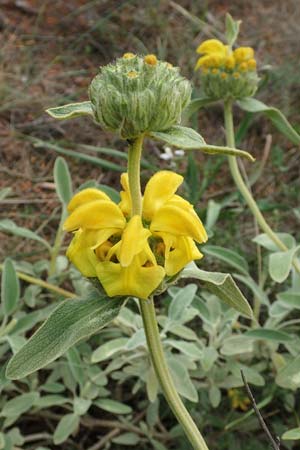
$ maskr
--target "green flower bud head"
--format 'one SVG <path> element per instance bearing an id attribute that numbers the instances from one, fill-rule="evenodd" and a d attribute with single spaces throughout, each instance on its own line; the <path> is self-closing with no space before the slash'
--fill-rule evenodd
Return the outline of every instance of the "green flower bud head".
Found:
<path id="1" fill-rule="evenodd" d="M 92 80 L 89 90 L 89 95 L 95 120 L 106 130 L 120 133 L 121 137 L 125 139 L 133 139 L 142 133 L 168 130 L 173 125 L 180 123 L 182 111 L 190 101 L 191 93 L 191 87 L 190 82 L 179 74 L 179 69 L 166 62 L 158 61 L 155 55 L 148 55 L 143 58 L 131 53 L 126 53 L 114 63 L 100 68 L 100 73 Z"/>

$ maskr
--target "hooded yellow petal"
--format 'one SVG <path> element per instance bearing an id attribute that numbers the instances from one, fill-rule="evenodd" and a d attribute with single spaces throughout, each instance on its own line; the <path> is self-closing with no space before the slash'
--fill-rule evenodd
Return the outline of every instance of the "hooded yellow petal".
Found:
<path id="1" fill-rule="evenodd" d="M 130 192 L 129 185 L 128 174 L 124 172 L 121 176 L 121 184 L 124 190 L 120 192 L 121 201 L 119 204 L 119 206 L 125 216 L 130 216 L 132 207 Z"/>
<path id="2" fill-rule="evenodd" d="M 144 299 L 147 299 L 152 292 L 157 288 L 163 279 L 166 271 L 160 266 L 142 266 L 140 258 L 136 255 L 129 267 L 122 267 L 121 264 L 108 261 L 98 263 L 97 268 L 97 275 L 106 292 L 110 297 L 117 296 L 133 296 Z"/>
<path id="3" fill-rule="evenodd" d="M 97 200 L 104 200 L 111 201 L 109 197 L 103 192 L 97 189 L 93 188 L 87 188 L 75 194 L 69 203 L 67 207 L 69 213 L 70 213 L 80 206 L 86 203 Z"/>
<path id="4" fill-rule="evenodd" d="M 153 175 L 150 179 L 147 184 L 145 189 L 143 201 L 143 218 L 147 220 L 151 220 L 157 210 L 172 197 L 178 188 L 183 182 L 183 178 L 182 176 L 170 171 L 160 171 Z"/>
<path id="5" fill-rule="evenodd" d="M 254 52 L 253 48 L 249 47 L 239 47 L 233 51 L 233 55 L 237 63 L 241 63 L 245 61 L 247 61 L 253 58 L 254 56 Z"/>
<path id="6" fill-rule="evenodd" d="M 196 51 L 198 53 L 203 54 L 218 53 L 223 54 L 225 55 L 227 51 L 227 46 L 226 46 L 220 41 L 216 39 L 210 39 L 201 43 L 198 47 Z"/>
<path id="7" fill-rule="evenodd" d="M 148 244 L 147 240 L 151 234 L 151 232 L 143 227 L 141 217 L 136 215 L 131 218 L 123 232 L 121 242 L 119 257 L 120 262 L 122 267 L 128 267 L 131 263 L 135 255 L 141 252 Z"/>
<path id="8" fill-rule="evenodd" d="M 190 237 L 200 243 L 207 241 L 207 234 L 201 221 L 196 214 L 187 211 L 177 206 L 169 205 L 165 205 L 156 213 L 151 223 L 150 228 L 151 232 L 160 232 L 169 233 L 176 236 L 183 236 Z"/>
<path id="9" fill-rule="evenodd" d="M 179 272 L 190 262 L 197 259 L 201 259 L 203 256 L 201 252 L 199 251 L 192 238 L 179 236 L 180 237 L 173 236 L 169 234 L 165 233 L 157 233 L 163 240 L 165 247 L 165 265 L 164 265 L 167 276 L 173 276 Z"/>
<path id="10" fill-rule="evenodd" d="M 67 231 L 73 231 L 80 228 L 87 229 L 95 229 L 112 228 L 123 229 L 126 223 L 126 221 L 119 207 L 111 201 L 101 200 L 94 200 L 96 201 L 91 201 L 76 208 L 66 220 L 64 224 L 64 229 Z"/>
<path id="11" fill-rule="evenodd" d="M 75 266 L 84 276 L 89 277 L 97 277 L 96 268 L 98 263 L 98 259 L 93 250 L 85 245 L 84 235 L 82 237 L 83 232 L 80 230 L 75 233 L 75 234 L 66 252 L 67 256 L 70 260 Z"/>

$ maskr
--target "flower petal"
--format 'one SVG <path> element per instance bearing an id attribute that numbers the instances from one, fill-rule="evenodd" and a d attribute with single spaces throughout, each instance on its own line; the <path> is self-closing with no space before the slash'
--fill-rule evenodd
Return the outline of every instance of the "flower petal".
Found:
<path id="1" fill-rule="evenodd" d="M 73 212 L 75 209 L 83 204 L 96 200 L 108 200 L 109 202 L 110 198 L 105 193 L 97 189 L 91 188 L 86 188 L 88 189 L 84 189 L 73 196 L 67 207 L 69 213 Z"/>
<path id="2" fill-rule="evenodd" d="M 179 272 L 190 262 L 197 259 L 201 259 L 204 255 L 199 251 L 192 238 L 179 236 L 180 237 L 173 236 L 169 234 L 165 233 L 158 233 L 156 234 L 162 238 L 165 245 L 165 263 L 164 267 L 168 276 L 172 276 Z"/>
<path id="3" fill-rule="evenodd" d="M 176 191 L 183 181 L 183 177 L 182 176 L 170 171 L 160 171 L 153 175 L 150 179 L 147 184 L 145 189 L 143 203 L 143 218 L 147 220 L 151 220 L 158 209 L 173 196 Z"/>
<path id="4" fill-rule="evenodd" d="M 159 210 L 155 215 L 150 226 L 150 231 L 155 232 L 163 232 L 172 234 L 176 236 L 183 236 L 190 237 L 200 243 L 207 241 L 207 235 L 203 225 L 198 216 L 194 213 L 187 211 L 180 207 L 167 204 L 159 209 Z"/>
<path id="5" fill-rule="evenodd" d="M 75 209 L 67 219 L 64 224 L 64 230 L 71 231 L 81 228 L 88 229 L 94 229 L 115 228 L 122 229 L 125 227 L 126 221 L 119 207 L 109 199 L 109 201 L 103 200 L 95 200 L 82 205 Z"/>
<path id="6" fill-rule="evenodd" d="M 119 260 L 122 267 L 128 267 L 131 263 L 135 255 L 141 252 L 148 244 L 147 240 L 151 234 L 151 232 L 143 227 L 141 217 L 136 215 L 131 218 L 123 232 L 122 236 L 119 256 Z"/>
<path id="7" fill-rule="evenodd" d="M 251 59 L 254 57 L 254 52 L 253 48 L 249 47 L 239 47 L 233 51 L 233 55 L 237 63 L 239 63 L 250 60 Z"/>
<path id="8" fill-rule="evenodd" d="M 215 53 L 226 54 L 226 47 L 220 40 L 214 39 L 210 39 L 201 43 L 198 47 L 196 51 L 197 53 L 208 54 Z"/>
<path id="9" fill-rule="evenodd" d="M 136 256 L 129 267 L 122 267 L 121 264 L 108 261 L 98 263 L 96 270 L 97 270 L 97 275 L 108 296 L 135 296 L 146 300 L 152 292 L 157 288 L 163 279 L 166 271 L 160 266 L 142 266 L 140 258 Z"/>
<path id="10" fill-rule="evenodd" d="M 121 176 L 121 184 L 124 190 L 120 192 L 121 201 L 119 204 L 119 206 L 125 216 L 130 216 L 132 207 L 130 192 L 129 185 L 128 174 L 124 172 Z"/>
<path id="11" fill-rule="evenodd" d="M 85 245 L 84 235 L 82 237 L 83 231 L 79 230 L 75 234 L 66 252 L 67 256 L 70 260 L 75 266 L 84 276 L 89 277 L 97 277 L 96 268 L 98 263 L 98 259 L 95 254 L 93 250 Z"/>

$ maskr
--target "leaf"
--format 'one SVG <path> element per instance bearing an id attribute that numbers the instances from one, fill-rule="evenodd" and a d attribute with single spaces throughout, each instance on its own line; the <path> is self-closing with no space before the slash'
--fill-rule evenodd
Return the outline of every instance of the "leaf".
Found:
<path id="1" fill-rule="evenodd" d="M 167 360 L 170 371 L 177 391 L 181 395 L 189 400 L 193 402 L 198 402 L 198 393 L 194 385 L 191 380 L 189 373 L 186 367 L 175 357 L 171 356 Z"/>
<path id="2" fill-rule="evenodd" d="M 213 366 L 215 362 L 218 358 L 218 354 L 217 350 L 213 347 L 205 347 L 203 350 L 203 352 L 202 357 L 200 362 L 202 367 L 205 372 L 208 372 Z"/>
<path id="3" fill-rule="evenodd" d="M 225 21 L 226 27 L 226 29 L 225 34 L 227 42 L 230 47 L 232 47 L 238 37 L 241 20 L 235 21 L 229 13 L 228 14 L 227 12 Z"/>
<path id="4" fill-rule="evenodd" d="M 113 400 L 104 398 L 102 399 L 95 400 L 93 404 L 102 409 L 108 412 L 116 414 L 129 414 L 132 412 L 132 408 L 130 406 L 120 402 Z"/>
<path id="5" fill-rule="evenodd" d="M 69 402 L 69 398 L 58 395 L 45 395 L 41 397 L 35 402 L 35 407 L 40 408 L 49 408 L 53 406 L 57 406 L 62 405 Z"/>
<path id="6" fill-rule="evenodd" d="M 291 309 L 295 308 L 296 309 L 300 309 L 300 292 L 298 292 L 288 291 L 290 290 L 277 294 L 277 298 L 279 302 L 285 306 L 289 307 Z"/>
<path id="7" fill-rule="evenodd" d="M 213 200 L 209 200 L 208 202 L 206 216 L 205 228 L 211 231 L 217 221 L 222 208 L 222 206 L 220 203 L 216 202 Z"/>
<path id="8" fill-rule="evenodd" d="M 267 234 L 263 233 L 255 237 L 252 241 L 265 248 L 271 251 L 276 252 L 278 251 L 278 247 L 270 238 Z M 287 233 L 275 233 L 278 238 L 284 243 L 288 249 L 291 249 L 297 245 L 293 236 Z"/>
<path id="9" fill-rule="evenodd" d="M 300 427 L 298 428 L 294 428 L 287 431 L 282 435 L 282 440 L 299 440 L 300 438 Z"/>
<path id="10" fill-rule="evenodd" d="M 80 356 L 80 355 L 76 347 L 72 347 L 66 352 L 66 356 L 68 361 L 69 367 L 76 381 L 77 381 L 81 388 L 83 387 L 85 380 L 85 374 Z"/>
<path id="11" fill-rule="evenodd" d="M 277 282 L 281 283 L 286 280 L 291 270 L 293 262 L 293 259 L 295 255 L 300 248 L 300 246 L 291 249 L 287 251 L 284 251 L 273 253 L 269 256 L 269 273 L 272 279 Z"/>
<path id="12" fill-rule="evenodd" d="M 267 106 L 262 102 L 256 99 L 248 97 L 237 101 L 238 106 L 245 111 L 255 113 L 262 113 L 268 117 L 272 121 L 273 125 L 295 145 L 300 145 L 300 136 L 288 121 L 282 112 L 276 108 Z"/>
<path id="13" fill-rule="evenodd" d="M 94 119 L 94 115 L 91 102 L 89 101 L 84 101 L 86 102 L 72 103 L 58 107 L 50 108 L 45 111 L 52 117 L 59 120 L 63 120 L 78 117 L 82 115 L 91 115 Z"/>
<path id="14" fill-rule="evenodd" d="M 214 385 L 209 388 L 209 399 L 211 404 L 213 408 L 217 408 L 219 405 L 221 401 L 221 390 L 216 386 Z"/>
<path id="15" fill-rule="evenodd" d="M 1 299 L 3 306 L 4 315 L 8 316 L 14 311 L 19 300 L 20 294 L 20 287 L 18 278 L 12 261 L 8 258 L 6 258 L 4 264 L 1 282 Z"/>
<path id="16" fill-rule="evenodd" d="M 199 360 L 203 357 L 203 352 L 196 344 L 179 340 L 168 339 L 164 341 L 164 345 L 169 345 L 190 357 L 193 360 Z"/>
<path id="17" fill-rule="evenodd" d="M 271 329 L 261 328 L 259 329 L 253 329 L 248 331 L 244 333 L 244 335 L 253 339 L 262 340 L 281 342 L 285 342 L 293 340 L 294 338 L 293 336 L 281 331 L 273 330 Z"/>
<path id="18" fill-rule="evenodd" d="M 105 360 L 109 358 L 115 354 L 116 353 L 125 348 L 128 338 L 116 338 L 118 339 L 113 339 L 97 348 L 92 354 L 91 358 L 91 362 L 93 363 L 97 363 Z"/>
<path id="19" fill-rule="evenodd" d="M 113 442 L 116 444 L 132 446 L 133 444 L 133 446 L 137 445 L 140 441 L 140 439 L 138 435 L 134 433 L 130 432 L 126 432 L 128 433 L 124 433 L 112 439 L 112 443 Z"/>
<path id="20" fill-rule="evenodd" d="M 240 255 L 232 250 L 227 249 L 219 246 L 205 245 L 202 249 L 203 253 L 211 256 L 223 261 L 245 275 L 249 275 L 249 269 L 247 261 Z"/>
<path id="21" fill-rule="evenodd" d="M 51 247 L 46 240 L 45 240 L 35 233 L 25 228 L 17 226 L 13 221 L 8 219 L 5 219 L 0 221 L 0 231 L 13 234 L 22 237 L 38 241 L 48 248 L 50 251 Z"/>
<path id="22" fill-rule="evenodd" d="M 72 182 L 68 166 L 64 158 L 60 157 L 55 159 L 54 170 L 54 178 L 56 189 L 57 194 L 60 200 L 64 206 L 67 206 L 72 197 Z"/>
<path id="23" fill-rule="evenodd" d="M 86 414 L 92 403 L 92 401 L 91 400 L 77 397 L 74 400 L 74 413 L 80 416 Z"/>
<path id="24" fill-rule="evenodd" d="M 187 150 L 200 150 L 205 153 L 212 154 L 221 154 L 244 157 L 251 161 L 254 161 L 254 159 L 248 152 L 232 148 L 219 146 L 215 146 L 206 144 L 202 136 L 195 131 L 191 128 L 179 126 L 174 126 L 169 129 L 163 132 L 152 132 L 148 135 L 153 138 L 179 148 Z"/>
<path id="25" fill-rule="evenodd" d="M 189 264 L 182 272 L 182 278 L 195 278 L 201 281 L 203 281 L 207 289 L 220 298 L 225 303 L 239 312 L 246 317 L 252 318 L 252 311 L 246 299 L 241 292 L 231 276 L 232 275 L 216 272 L 208 272 L 198 269 L 195 264 Z"/>
<path id="26" fill-rule="evenodd" d="M 168 311 L 168 316 L 171 320 L 180 322 L 180 318 L 181 319 L 184 312 L 191 304 L 194 298 L 197 291 L 197 285 L 193 284 L 189 284 L 183 288 L 178 290 L 177 294 L 175 295 L 170 304 Z"/>
<path id="27" fill-rule="evenodd" d="M 232 275 L 237 279 L 243 283 L 252 290 L 253 294 L 261 301 L 261 303 L 268 306 L 270 302 L 266 294 L 262 288 L 249 276 L 247 276 L 241 275 L 237 274 Z"/>
<path id="28" fill-rule="evenodd" d="M 46 321 L 36 332 L 22 348 L 9 362 L 6 373 L 9 379 L 20 379 L 48 364 L 63 354 L 78 341 L 91 335 L 97 332 L 117 316 L 124 301 L 119 298 L 109 299 L 106 297 L 101 297 L 98 291 L 92 290 L 86 298 L 78 298 L 65 300 L 56 308 Z"/>
<path id="29" fill-rule="evenodd" d="M 62 418 L 58 424 L 54 432 L 53 439 L 54 445 L 58 445 L 62 443 L 78 428 L 80 421 L 80 420 L 79 416 L 73 413 L 71 413 L 62 417 Z"/>
<path id="30" fill-rule="evenodd" d="M 35 403 L 39 397 L 39 393 L 35 392 L 28 393 L 22 394 L 10 400 L 3 406 L 0 416 L 5 417 L 13 417 L 18 416 L 24 413 L 30 409 Z"/>
<path id="31" fill-rule="evenodd" d="M 220 351 L 222 355 L 228 356 L 239 355 L 239 354 L 243 355 L 246 353 L 250 353 L 252 352 L 254 348 L 253 339 L 250 338 L 243 335 L 233 335 L 223 340 L 222 346 Z"/>
<path id="32" fill-rule="evenodd" d="M 300 387 L 300 356 L 296 356 L 298 357 L 291 359 L 291 361 L 279 371 L 277 375 L 275 380 L 278 385 L 284 388 L 287 388 L 295 390 Z"/>
<path id="33" fill-rule="evenodd" d="M 197 111 L 204 107 L 216 102 L 217 101 L 209 97 L 200 97 L 198 98 L 192 99 L 191 101 L 184 110 L 183 113 L 183 119 L 184 123 L 188 119 Z"/>

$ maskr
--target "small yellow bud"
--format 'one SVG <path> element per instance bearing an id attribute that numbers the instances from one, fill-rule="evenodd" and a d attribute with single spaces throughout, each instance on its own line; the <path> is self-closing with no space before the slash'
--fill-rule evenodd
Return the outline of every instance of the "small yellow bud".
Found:
<path id="1" fill-rule="evenodd" d="M 233 56 L 231 55 L 227 57 L 225 61 L 225 67 L 228 69 L 233 69 L 235 66 L 235 60 Z"/>
<path id="2" fill-rule="evenodd" d="M 254 58 L 250 59 L 247 63 L 249 71 L 250 70 L 256 70 L 256 60 Z"/>
<path id="3" fill-rule="evenodd" d="M 221 73 L 221 77 L 223 80 L 227 79 L 228 75 L 224 72 Z"/>
<path id="4" fill-rule="evenodd" d="M 174 67 L 171 63 L 167 63 L 167 67 L 170 69 L 172 69 Z"/>
<path id="5" fill-rule="evenodd" d="M 153 54 L 149 54 L 144 57 L 144 61 L 146 64 L 154 66 L 157 65 L 157 57 Z"/>
<path id="6" fill-rule="evenodd" d="M 127 54 L 126 52 L 123 56 L 124 59 L 131 59 L 135 57 L 136 55 L 132 53 L 128 52 Z"/>
<path id="7" fill-rule="evenodd" d="M 211 71 L 213 75 L 214 74 L 215 75 L 219 73 L 219 69 L 215 68 L 214 67 Z"/>
<path id="8" fill-rule="evenodd" d="M 202 67 L 202 73 L 206 75 L 207 74 L 209 73 L 209 69 L 206 67 Z"/>
<path id="9" fill-rule="evenodd" d="M 240 74 L 238 72 L 234 72 L 232 76 L 234 77 L 232 78 L 239 79 L 240 78 Z"/>
<path id="10" fill-rule="evenodd" d="M 244 72 L 248 70 L 248 64 L 246 62 L 242 62 L 239 66 L 239 70 L 242 72 Z"/>
<path id="11" fill-rule="evenodd" d="M 137 72 L 133 70 L 133 71 L 128 72 L 127 75 L 128 78 L 133 78 L 131 79 L 136 78 L 138 77 L 138 73 Z"/>

